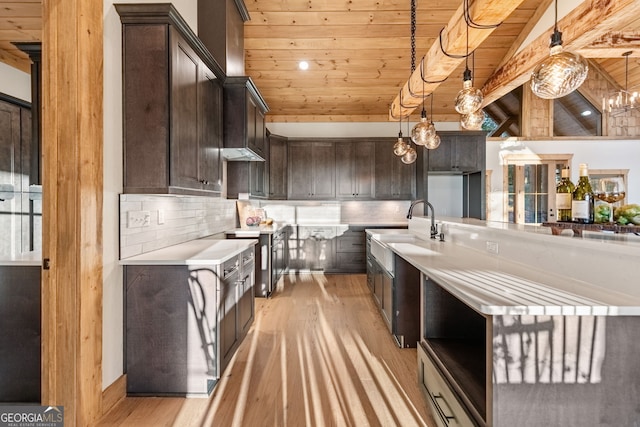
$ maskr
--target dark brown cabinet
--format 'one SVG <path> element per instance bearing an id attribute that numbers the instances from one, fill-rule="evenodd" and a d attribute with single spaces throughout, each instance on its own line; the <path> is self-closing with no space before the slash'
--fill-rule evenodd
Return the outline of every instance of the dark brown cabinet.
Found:
<path id="1" fill-rule="evenodd" d="M 218 265 L 126 265 L 124 270 L 125 288 L 125 358 L 127 378 L 127 393 L 134 395 L 209 395 L 246 335 L 254 319 L 254 271 L 255 265 L 254 248 L 249 248 Z"/>
<path id="2" fill-rule="evenodd" d="M 229 149 L 246 150 L 245 153 L 256 158 L 267 160 L 265 117 L 268 107 L 252 80 L 245 76 L 226 77 L 224 88 L 224 147 Z"/>
<path id="3" fill-rule="evenodd" d="M 268 197 L 269 175 L 268 160 L 269 152 L 267 141 L 265 123 L 265 116 L 268 108 L 262 97 L 250 78 L 245 76 L 227 77 L 224 87 L 224 146 L 225 156 L 229 161 L 227 167 L 227 198 L 237 198 L 239 193 L 248 193 L 254 198 L 264 198 Z"/>
<path id="4" fill-rule="evenodd" d="M 170 4 L 122 4 L 115 6 L 123 22 L 124 148 L 124 193 L 137 193 L 211 194 L 221 191 L 222 89 L 219 80 L 223 75 L 210 54 Z"/>
<path id="5" fill-rule="evenodd" d="M 428 170 L 435 172 L 475 172 L 485 170 L 486 144 L 486 132 L 440 132 L 441 142 L 439 147 L 433 150 L 427 150 L 428 154 Z"/>
<path id="6" fill-rule="evenodd" d="M 41 272 L 40 266 L 0 266 L 0 335 L 0 405 L 11 402 L 16 403 L 39 403 L 41 399 Z"/>
<path id="7" fill-rule="evenodd" d="M 369 199 L 373 198 L 374 181 L 375 177 L 374 168 L 374 162 L 375 144 L 372 142 L 336 142 L 336 194 L 337 198 L 348 200 L 355 199 Z"/>
<path id="8" fill-rule="evenodd" d="M 21 105 L 17 103 L 6 101 L 0 98 L 0 172 L 0 192 L 29 192 L 29 184 L 32 146 L 31 137 L 31 112 L 27 105 Z"/>
<path id="9" fill-rule="evenodd" d="M 407 200 L 415 198 L 416 188 L 416 167 L 415 163 L 407 165 L 401 162 L 400 158 L 393 154 L 393 149 L 394 141 L 378 141 L 375 145 L 375 199 L 387 199 Z"/>
<path id="10" fill-rule="evenodd" d="M 287 197 L 288 165 L 287 144 L 286 138 L 276 135 L 269 135 L 268 140 L 269 160 L 268 164 L 269 174 L 269 199 L 285 200 Z"/>
<path id="11" fill-rule="evenodd" d="M 289 143 L 288 161 L 289 167 L 288 199 L 335 199 L 335 146 L 333 142 L 301 142 L 295 141 Z"/>

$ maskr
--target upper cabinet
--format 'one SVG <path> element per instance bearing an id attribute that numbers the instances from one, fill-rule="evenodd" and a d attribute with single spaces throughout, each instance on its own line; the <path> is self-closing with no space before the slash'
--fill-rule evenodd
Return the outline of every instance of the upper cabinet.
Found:
<path id="1" fill-rule="evenodd" d="M 225 156 L 229 160 L 266 160 L 267 156 L 266 143 L 265 115 L 268 110 L 267 105 L 251 79 L 245 76 L 227 77 L 224 87 L 224 140 Z"/>
<path id="2" fill-rule="evenodd" d="M 375 175 L 374 164 L 375 142 L 336 142 L 336 196 L 341 199 L 347 200 L 362 199 L 369 199 L 373 198 L 374 192 L 374 179 Z"/>
<path id="3" fill-rule="evenodd" d="M 222 141 L 222 87 L 220 80 L 224 75 L 216 62 L 171 4 L 120 4 L 116 6 L 123 25 L 124 193 L 137 193 L 213 194 L 220 192 L 222 185 L 221 151 Z"/>
<path id="4" fill-rule="evenodd" d="M 432 172 L 458 172 L 463 173 L 483 171 L 486 167 L 485 163 L 486 151 L 486 132 L 473 132 L 465 131 L 463 132 L 442 132 L 438 134 L 441 136 L 441 145 L 436 149 L 432 150 L 428 150 L 428 170 Z"/>
<path id="5" fill-rule="evenodd" d="M 227 76 L 240 76 L 245 75 L 244 58 L 244 23 L 250 20 L 249 13 L 243 0 L 197 0 L 198 36 L 217 60 Z"/>
<path id="6" fill-rule="evenodd" d="M 393 152 L 394 140 L 376 142 L 375 151 L 375 198 L 379 199 L 406 200 L 415 198 L 416 190 L 416 164 L 404 164 Z"/>
<path id="7" fill-rule="evenodd" d="M 289 169 L 288 198 L 304 200 L 309 199 L 334 199 L 336 194 L 335 187 L 336 178 L 335 169 L 336 162 L 335 157 L 335 146 L 333 142 L 302 142 L 294 141 L 289 143 L 288 159 Z"/>
<path id="8" fill-rule="evenodd" d="M 269 174 L 269 199 L 274 199 L 283 200 L 287 199 L 288 164 L 287 138 L 281 136 L 272 134 L 268 136 L 269 160 L 268 164 Z"/>

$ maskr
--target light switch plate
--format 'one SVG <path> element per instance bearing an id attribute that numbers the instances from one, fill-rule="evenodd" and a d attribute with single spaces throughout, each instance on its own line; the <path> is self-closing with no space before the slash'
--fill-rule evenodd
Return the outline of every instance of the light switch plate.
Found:
<path id="1" fill-rule="evenodd" d="M 159 209 L 161 210 L 158 210 L 158 224 L 160 225 L 165 223 L 165 214 L 163 209 Z"/>

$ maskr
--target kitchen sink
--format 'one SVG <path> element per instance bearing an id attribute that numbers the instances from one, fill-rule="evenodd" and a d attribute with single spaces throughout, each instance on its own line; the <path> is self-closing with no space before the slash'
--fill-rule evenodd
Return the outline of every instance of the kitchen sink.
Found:
<path id="1" fill-rule="evenodd" d="M 377 239 L 373 238 L 371 239 L 370 248 L 371 254 L 377 261 L 386 271 L 393 275 L 394 271 L 394 254 L 392 250 L 385 244 Z"/>
<path id="2" fill-rule="evenodd" d="M 423 246 L 411 243 L 401 242 L 394 242 L 389 244 L 389 246 L 394 249 L 398 252 L 402 254 L 411 256 L 412 255 L 430 256 L 439 255 L 438 251 L 434 251 Z M 425 240 L 420 240 L 423 242 Z"/>

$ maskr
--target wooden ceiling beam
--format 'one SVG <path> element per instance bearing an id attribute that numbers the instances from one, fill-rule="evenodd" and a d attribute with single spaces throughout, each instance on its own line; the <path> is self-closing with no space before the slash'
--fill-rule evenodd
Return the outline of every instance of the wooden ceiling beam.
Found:
<path id="1" fill-rule="evenodd" d="M 640 31 L 612 31 L 603 35 L 588 46 L 577 50 L 578 53 L 587 58 L 623 58 L 623 53 L 631 51 L 630 57 L 640 58 Z"/>
<path id="2" fill-rule="evenodd" d="M 635 20 L 640 12 L 640 0 L 618 0 L 614 1 L 586 0 L 558 22 L 558 29 L 563 32 L 563 44 L 566 50 L 576 50 L 588 45 L 614 28 L 622 28 Z M 483 106 L 489 104 L 519 86 L 527 82 L 533 69 L 539 63 L 549 55 L 549 45 L 552 29 L 550 28 L 501 67 L 486 81 L 482 89 L 484 96 Z"/>
<path id="3" fill-rule="evenodd" d="M 448 78 L 465 59 L 457 57 L 451 57 L 445 54 L 440 45 L 440 40 L 436 39 L 427 53 L 422 59 L 425 80 L 429 82 L 424 84 L 420 66 L 416 67 L 409 80 L 402 88 L 391 104 L 389 118 L 393 120 L 409 115 L 422 103 L 422 97 L 432 93 L 439 86 L 441 81 Z M 481 45 L 493 32 L 496 28 L 480 29 L 467 27 L 464 17 L 464 9 L 462 4 L 456 11 L 442 32 L 442 44 L 449 55 L 464 55 L 467 51 L 471 52 Z M 470 8 L 469 14 L 474 22 L 485 25 L 490 25 L 500 23 L 510 16 L 523 0 L 476 0 Z M 416 97 L 410 93 L 409 86 L 414 94 L 420 94 Z"/>

